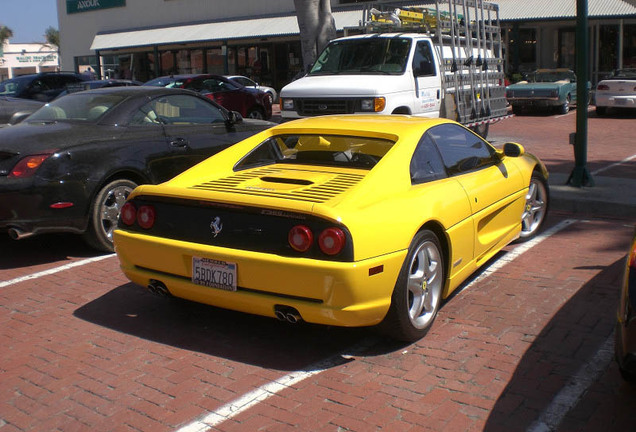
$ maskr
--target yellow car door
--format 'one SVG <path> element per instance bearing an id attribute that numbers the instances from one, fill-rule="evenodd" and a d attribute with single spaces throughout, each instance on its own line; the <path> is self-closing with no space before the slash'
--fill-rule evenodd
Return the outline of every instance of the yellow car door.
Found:
<path id="1" fill-rule="evenodd" d="M 474 259 L 478 262 L 491 256 L 491 251 L 503 242 L 507 243 L 519 228 L 524 201 L 523 182 L 520 172 L 513 164 L 498 155 L 493 147 L 476 134 L 457 124 L 443 124 L 430 129 L 429 133 L 437 145 L 442 156 L 448 175 L 454 178 L 461 184 L 470 202 L 474 234 Z"/>

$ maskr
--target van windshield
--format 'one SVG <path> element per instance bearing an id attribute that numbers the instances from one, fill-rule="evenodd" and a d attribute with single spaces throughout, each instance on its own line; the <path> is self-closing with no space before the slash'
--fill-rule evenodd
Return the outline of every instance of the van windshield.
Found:
<path id="1" fill-rule="evenodd" d="M 412 41 L 408 38 L 396 37 L 375 37 L 335 41 L 331 42 L 323 51 L 310 70 L 309 75 L 356 74 L 401 74 L 405 71 Z"/>

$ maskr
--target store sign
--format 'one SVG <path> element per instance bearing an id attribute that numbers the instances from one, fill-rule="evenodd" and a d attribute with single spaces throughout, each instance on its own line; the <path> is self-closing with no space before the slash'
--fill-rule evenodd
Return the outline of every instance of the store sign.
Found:
<path id="1" fill-rule="evenodd" d="M 69 14 L 109 8 L 125 6 L 126 4 L 126 0 L 66 0 L 67 12 Z"/>
<path id="2" fill-rule="evenodd" d="M 34 63 L 53 62 L 57 62 L 57 56 L 53 54 L 47 55 L 33 55 L 21 56 L 17 56 L 16 59 L 19 63 Z"/>

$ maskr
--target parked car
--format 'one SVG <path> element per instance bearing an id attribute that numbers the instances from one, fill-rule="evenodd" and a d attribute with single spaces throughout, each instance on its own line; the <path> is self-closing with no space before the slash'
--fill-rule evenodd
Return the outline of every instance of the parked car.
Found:
<path id="1" fill-rule="evenodd" d="M 576 104 L 576 76 L 573 71 L 566 69 L 540 69 L 529 75 L 527 80 L 521 81 L 515 84 L 509 85 L 506 89 L 506 97 L 509 103 L 512 107 L 513 113 L 518 115 L 527 109 L 553 109 L 562 114 L 568 113 L 572 104 Z"/>
<path id="2" fill-rule="evenodd" d="M 44 102 L 26 99 L 16 98 L 12 97 L 0 96 L 0 124 L 12 123 L 16 123 L 20 121 L 30 114 L 43 106 Z M 12 120 L 14 118 L 17 120 Z"/>
<path id="3" fill-rule="evenodd" d="M 156 78 L 143 84 L 147 86 L 160 86 L 190 89 L 199 92 L 219 104 L 230 110 L 239 112 L 243 117 L 259 119 L 269 119 L 272 115 L 272 107 L 268 95 L 260 90 L 244 87 L 222 76 L 205 74 L 192 74 L 190 75 L 181 75 L 167 76 Z"/>
<path id="4" fill-rule="evenodd" d="M 47 232 L 67 232 L 82 233 L 90 245 L 101 250 L 112 250 L 112 231 L 128 194 L 140 183 L 162 183 L 218 151 L 273 125 L 266 121 L 242 120 L 240 114 L 229 111 L 196 93 L 187 90 L 146 87 L 116 87 L 91 90 L 70 94 L 49 103 L 21 123 L 0 129 L 0 228 L 16 239 Z"/>
<path id="5" fill-rule="evenodd" d="M 620 291 L 620 299 L 617 318 L 615 337 L 615 358 L 618 363 L 620 371 L 624 379 L 634 385 L 636 385 L 636 229 L 635 231 L 630 246 L 626 262 L 623 282 Z"/>
<path id="6" fill-rule="evenodd" d="M 18 76 L 4 81 L 0 83 L 0 96 L 6 96 L 27 99 L 31 99 L 43 102 L 47 102 L 53 100 L 61 92 L 66 89 L 67 85 L 84 81 L 84 77 L 80 74 L 68 72 L 45 72 L 41 73 Z"/>
<path id="7" fill-rule="evenodd" d="M 631 69 L 622 69 L 614 71 L 611 76 L 600 81 L 597 86 L 595 96 L 596 113 L 601 116 L 606 115 L 610 109 L 636 109 L 636 68 Z"/>
<path id="8" fill-rule="evenodd" d="M 253 88 L 266 92 L 270 97 L 270 103 L 274 104 L 273 103 L 277 101 L 277 93 L 275 89 L 271 87 L 261 85 L 253 80 L 247 77 L 239 75 L 228 75 L 224 76 L 233 82 L 249 88 Z"/>
<path id="9" fill-rule="evenodd" d="M 426 119 L 407 116 L 347 115 L 316 117 L 284 123 L 245 140 L 195 166 L 167 183 L 137 187 L 123 208 L 114 239 L 122 269 L 129 279 L 156 292 L 225 308 L 287 320 L 341 326 L 368 326 L 382 323 L 383 330 L 397 339 L 412 341 L 424 336 L 434 319 L 441 304 L 473 272 L 515 238 L 531 239 L 542 227 L 548 207 L 547 171 L 542 163 L 514 142 L 497 149 L 467 128 L 447 119 Z"/>

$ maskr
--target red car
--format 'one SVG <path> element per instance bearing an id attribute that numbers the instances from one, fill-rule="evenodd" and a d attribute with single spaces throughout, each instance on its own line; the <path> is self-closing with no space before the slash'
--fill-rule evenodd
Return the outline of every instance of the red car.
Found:
<path id="1" fill-rule="evenodd" d="M 149 81 L 143 85 L 152 86 L 183 88 L 190 89 L 199 92 L 227 109 L 239 112 L 244 118 L 269 119 L 272 115 L 272 109 L 271 100 L 265 92 L 255 89 L 242 86 L 222 76 L 206 74 L 185 74 L 160 77 Z"/>

